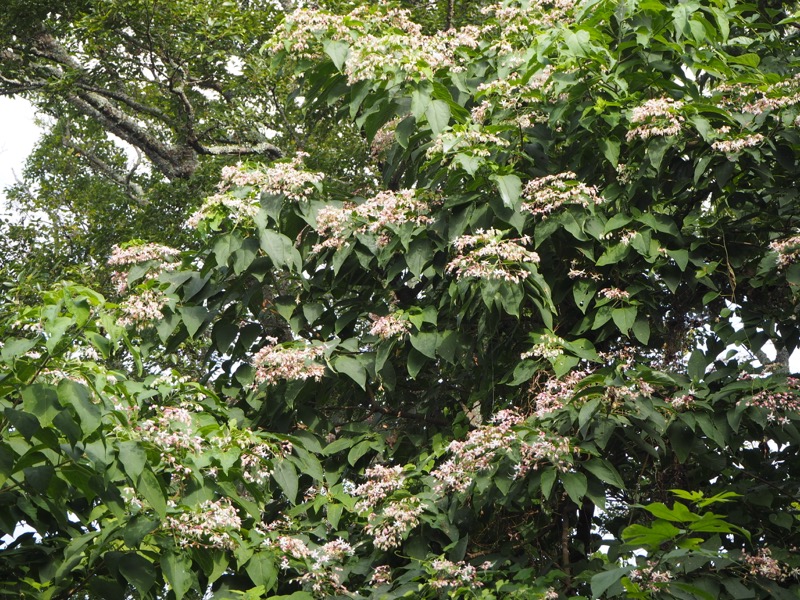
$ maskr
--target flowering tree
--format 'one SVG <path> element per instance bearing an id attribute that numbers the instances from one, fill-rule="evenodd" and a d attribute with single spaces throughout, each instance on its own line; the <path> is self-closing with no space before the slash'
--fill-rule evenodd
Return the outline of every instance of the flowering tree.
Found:
<path id="1" fill-rule="evenodd" d="M 293 73 L 307 118 L 334 110 L 343 124 L 354 122 L 372 144 L 372 165 L 357 187 L 308 166 L 314 158 L 300 153 L 269 165 L 226 168 L 219 188 L 189 220 L 203 250 L 184 254 L 156 244 L 120 246 L 113 256 L 120 297 L 115 305 L 86 288 L 65 284 L 38 307 L 21 308 L 4 322 L 1 527 L 10 535 L 23 522 L 33 529 L 3 547 L 0 577 L 15 594 L 34 597 L 397 598 L 795 598 L 799 586 L 797 461 L 800 381 L 788 375 L 787 356 L 798 347 L 796 287 L 800 282 L 797 194 L 800 106 L 795 5 L 601 0 L 594 2 L 505 3 L 485 8 L 479 23 L 429 36 L 400 9 L 359 8 L 343 16 L 305 8 L 290 14 L 264 49 L 276 70 Z M 181 373 L 187 344 L 205 349 L 205 377 L 196 382 Z"/>

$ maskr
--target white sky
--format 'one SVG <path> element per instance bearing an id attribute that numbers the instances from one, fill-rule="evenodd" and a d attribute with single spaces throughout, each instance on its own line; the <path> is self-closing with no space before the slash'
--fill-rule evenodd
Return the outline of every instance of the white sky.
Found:
<path id="1" fill-rule="evenodd" d="M 0 152 L 0 206 L 4 205 L 5 196 L 3 190 L 15 182 L 15 175 L 19 177 L 27 157 L 40 137 L 40 129 L 35 123 L 35 115 L 33 107 L 26 100 L 19 98 L 0 97 Z"/>

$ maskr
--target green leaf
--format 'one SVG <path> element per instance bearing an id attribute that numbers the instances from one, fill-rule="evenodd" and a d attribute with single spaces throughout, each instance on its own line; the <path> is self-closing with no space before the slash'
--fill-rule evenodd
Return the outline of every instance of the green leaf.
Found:
<path id="1" fill-rule="evenodd" d="M 582 464 L 582 467 L 594 475 L 603 482 L 621 489 L 625 489 L 625 485 L 623 480 L 614 466 L 607 460 L 599 458 L 591 458 L 590 460 Z"/>
<path id="2" fill-rule="evenodd" d="M 131 585 L 133 585 L 142 597 L 146 596 L 148 592 L 155 582 L 156 575 L 154 567 L 152 563 L 139 554 L 135 553 L 126 553 L 119 559 L 118 566 L 120 572 Z"/>
<path id="3" fill-rule="evenodd" d="M 668 436 L 670 441 L 670 445 L 681 463 L 685 463 L 691 452 L 695 442 L 695 435 L 693 430 L 681 421 L 673 422 L 668 431 Z"/>
<path id="4" fill-rule="evenodd" d="M 260 239 L 261 247 L 272 261 L 276 268 L 288 268 L 295 271 L 300 269 L 302 261 L 299 253 L 290 239 L 286 236 L 280 233 L 267 229 L 260 230 Z"/>
<path id="5" fill-rule="evenodd" d="M 411 92 L 411 114 L 416 121 L 419 121 L 426 112 L 432 101 L 431 96 L 431 92 L 432 86 L 427 82 L 423 82 Z"/>
<path id="6" fill-rule="evenodd" d="M 596 266 L 605 266 L 619 263 L 626 257 L 630 249 L 629 245 L 621 244 L 616 244 L 606 249 L 596 262 Z"/>
<path id="7" fill-rule="evenodd" d="M 209 311 L 204 306 L 186 306 L 178 309 L 178 311 L 182 318 L 182 320 L 191 338 L 194 338 L 198 331 L 206 321 L 209 315 Z"/>
<path id="8" fill-rule="evenodd" d="M 634 323 L 632 329 L 634 335 L 637 340 L 644 345 L 648 344 L 650 336 L 650 328 L 648 320 L 640 316 Z"/>
<path id="9" fill-rule="evenodd" d="M 360 361 L 350 356 L 342 355 L 337 357 L 333 363 L 334 369 L 339 373 L 345 374 L 358 384 L 362 389 L 366 389 L 367 371 Z"/>
<path id="10" fill-rule="evenodd" d="M 119 453 L 119 459 L 125 471 L 133 481 L 137 480 L 144 470 L 147 460 L 146 451 L 135 441 L 124 441 L 118 443 Z"/>
<path id="11" fill-rule="evenodd" d="M 349 47 L 346 42 L 326 39 L 323 42 L 323 48 L 326 54 L 330 57 L 337 69 L 341 72 L 345 62 L 349 53 Z"/>
<path id="12" fill-rule="evenodd" d="M 34 415 L 38 418 L 40 424 L 46 427 L 50 425 L 61 410 L 61 406 L 56 391 L 52 386 L 40 384 L 36 384 L 23 388 L 21 395 L 23 401 L 22 408 L 28 413 Z"/>
<path id="13" fill-rule="evenodd" d="M 352 466 L 355 466 L 359 459 L 362 457 L 372 449 L 373 443 L 371 440 L 363 440 L 354 446 L 353 446 L 349 452 L 347 458 L 348 463 Z"/>
<path id="14" fill-rule="evenodd" d="M 705 375 L 706 368 L 708 361 L 703 351 L 699 349 L 695 349 L 691 354 L 688 363 L 688 373 L 693 381 L 699 381 L 703 379 Z"/>
<path id="15" fill-rule="evenodd" d="M 401 147 L 405 149 L 408 148 L 410 138 L 416 130 L 416 119 L 412 116 L 408 116 L 398 124 L 395 130 L 395 137 Z"/>
<path id="16" fill-rule="evenodd" d="M 449 123 L 451 112 L 448 103 L 442 100 L 432 100 L 425 110 L 426 117 L 430 125 L 434 135 L 439 135 L 440 132 L 446 128 Z"/>
<path id="17" fill-rule="evenodd" d="M 565 490 L 573 502 L 574 502 L 580 506 L 581 502 L 587 491 L 587 481 L 586 477 L 583 473 L 575 472 L 565 472 L 560 474 L 560 478 Z"/>
<path id="18" fill-rule="evenodd" d="M 186 553 L 177 553 L 169 552 L 162 555 L 160 562 L 163 572 L 173 591 L 176 597 L 176 600 L 180 600 L 189 591 L 192 586 L 192 562 L 189 558 Z"/>
<path id="19" fill-rule="evenodd" d="M 268 552 L 256 552 L 250 559 L 245 566 L 246 572 L 254 584 L 262 586 L 268 590 L 272 589 L 276 582 L 278 573 L 274 561 L 275 559 L 273 554 Z"/>
<path id="20" fill-rule="evenodd" d="M 514 209 L 519 199 L 522 189 L 522 183 L 520 178 L 512 173 L 507 175 L 496 175 L 491 177 L 496 183 L 502 199 L 503 203 L 507 208 Z"/>
<path id="21" fill-rule="evenodd" d="M 588 280 L 576 280 L 572 287 L 573 298 L 577 307 L 585 314 L 596 292 L 597 286 L 595 282 Z"/>
<path id="22" fill-rule="evenodd" d="M 754 68 L 758 67 L 762 58 L 758 54 L 752 53 L 747 53 L 736 56 L 732 55 L 727 56 L 727 61 L 731 63 L 745 65 Z"/>
<path id="23" fill-rule="evenodd" d="M 9 363 L 20 356 L 22 356 L 36 346 L 38 342 L 38 339 L 13 338 L 5 341 L 1 351 L 0 349 L 0 357 L 5 362 Z"/>
<path id="24" fill-rule="evenodd" d="M 438 332 L 418 332 L 410 336 L 410 341 L 413 347 L 421 353 L 429 358 L 434 359 L 436 356 L 436 350 L 439 340 L 439 336 Z"/>
<path id="25" fill-rule="evenodd" d="M 158 516 L 163 519 L 165 517 L 167 505 L 164 491 L 158 478 L 151 469 L 148 467 L 144 469 L 139 477 L 136 487 L 136 491 L 152 506 Z"/>
<path id="26" fill-rule="evenodd" d="M 407 362 L 407 367 L 409 375 L 412 379 L 415 379 L 427 361 L 427 357 L 423 354 L 415 349 L 412 348 L 409 352 Z"/>
<path id="27" fill-rule="evenodd" d="M 72 406 L 75 410 L 81 422 L 81 428 L 85 436 L 88 436 L 96 430 L 101 424 L 101 409 L 90 400 L 89 391 L 85 386 L 68 379 L 62 379 L 58 385 L 58 396 L 62 404 L 66 406 Z"/>
<path id="28" fill-rule="evenodd" d="M 667 255 L 671 257 L 677 264 L 681 271 L 685 270 L 689 260 L 689 254 L 687 250 L 683 249 L 677 250 L 667 250 Z"/>
<path id="29" fill-rule="evenodd" d="M 611 314 L 614 322 L 622 333 L 627 335 L 629 331 L 634 324 L 636 319 L 637 309 L 636 307 L 622 307 L 613 309 Z"/>
<path id="30" fill-rule="evenodd" d="M 213 248 L 213 252 L 218 265 L 226 265 L 230 256 L 241 247 L 243 240 L 236 232 L 219 237 L 215 242 Z"/>
<path id="31" fill-rule="evenodd" d="M 592 598 L 601 598 L 604 592 L 619 581 L 631 571 L 633 567 L 621 567 L 598 573 L 592 576 L 591 582 Z"/>
<path id="32" fill-rule="evenodd" d="M 292 463 L 284 458 L 276 462 L 272 473 L 275 480 L 281 488 L 288 499 L 293 504 L 295 504 L 298 491 L 299 479 L 298 475 Z"/>
<path id="33" fill-rule="evenodd" d="M 427 264 L 433 259 L 433 247 L 429 240 L 425 238 L 415 238 L 409 246 L 409 250 L 405 256 L 405 260 L 412 274 L 416 277 L 420 277 Z"/>
<path id="34" fill-rule="evenodd" d="M 542 471 L 541 478 L 541 487 L 542 495 L 545 499 L 549 499 L 556 480 L 557 473 L 555 468 L 549 468 Z"/>

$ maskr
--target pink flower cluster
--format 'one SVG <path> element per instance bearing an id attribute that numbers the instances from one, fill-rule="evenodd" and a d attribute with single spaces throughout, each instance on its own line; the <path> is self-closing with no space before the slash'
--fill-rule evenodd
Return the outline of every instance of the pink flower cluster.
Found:
<path id="1" fill-rule="evenodd" d="M 432 36 L 423 35 L 420 25 L 410 24 L 405 31 L 360 35 L 352 45 L 344 66 L 344 71 L 351 85 L 364 80 L 393 81 L 400 77 L 409 80 L 421 80 L 428 79 L 432 73 L 442 69 L 458 72 L 464 69 L 457 52 L 458 48 L 476 48 L 479 42 L 477 36 L 478 30 L 472 29 L 452 30 Z"/>
<path id="2" fill-rule="evenodd" d="M 800 235 L 797 235 L 774 241 L 769 244 L 770 249 L 777 253 L 777 262 L 779 268 L 784 268 L 800 259 Z"/>
<path id="3" fill-rule="evenodd" d="M 303 200 L 311 194 L 314 185 L 319 184 L 323 178 L 323 173 L 304 171 L 303 166 L 303 161 L 309 154 L 299 151 L 290 161 L 275 162 L 269 167 L 258 169 L 246 169 L 240 164 L 223 168 L 221 175 L 220 189 L 224 190 L 233 187 L 255 187 L 260 192 L 277 195 L 284 195 L 289 199 L 295 201 Z"/>
<path id="4" fill-rule="evenodd" d="M 775 581 L 783 581 L 789 574 L 787 569 L 771 556 L 771 550 L 768 548 L 760 548 L 757 553 L 753 555 L 745 553 L 741 556 L 742 563 L 748 568 L 750 575 L 760 577 Z"/>
<path id="5" fill-rule="evenodd" d="M 765 138 L 760 134 L 754 134 L 741 137 L 732 138 L 716 141 L 712 143 L 712 149 L 730 154 L 741 152 L 744 148 L 757 146 L 763 142 Z"/>
<path id="6" fill-rule="evenodd" d="M 398 313 L 391 313 L 384 316 L 369 315 L 375 319 L 373 324 L 369 331 L 370 335 L 375 335 L 382 339 L 390 339 L 404 334 L 410 330 L 412 325 L 410 321 L 406 320 L 402 314 Z"/>
<path id="7" fill-rule="evenodd" d="M 800 396 L 797 392 L 796 379 L 790 378 L 786 381 L 792 389 L 792 391 L 781 392 L 772 390 L 764 390 L 754 395 L 747 403 L 751 406 L 761 407 L 767 411 L 767 419 L 771 422 L 777 422 L 783 425 L 789 424 L 789 420 L 785 413 L 790 412 L 800 413 Z"/>
<path id="8" fill-rule="evenodd" d="M 630 297 L 630 293 L 626 291 L 622 290 L 618 288 L 605 288 L 600 290 L 599 294 L 604 297 L 615 301 L 624 300 L 628 300 Z"/>
<path id="9" fill-rule="evenodd" d="M 758 90 L 754 91 L 755 98 L 742 107 L 742 112 L 754 114 L 758 114 L 772 110 L 778 110 L 785 107 L 800 103 L 800 73 L 786 80 L 770 85 L 764 91 Z"/>
<path id="10" fill-rule="evenodd" d="M 564 405 L 573 398 L 577 384 L 589 374 L 587 371 L 572 371 L 562 380 L 556 378 L 552 378 L 545 382 L 544 388 L 536 393 L 535 400 L 536 409 L 533 415 L 541 419 L 551 413 L 564 407 Z"/>
<path id="11" fill-rule="evenodd" d="M 375 465 L 364 471 L 367 481 L 356 487 L 348 486 L 346 491 L 351 495 L 361 498 L 355 508 L 360 512 L 372 510 L 393 492 L 403 488 L 405 479 L 402 467 L 398 465 L 390 467 L 382 465 Z"/>
<path id="12" fill-rule="evenodd" d="M 683 107 L 683 103 L 669 98 L 649 99 L 641 105 L 633 109 L 630 119 L 631 124 L 640 124 L 633 129 L 629 130 L 626 136 L 627 142 L 637 138 L 645 140 L 651 137 L 663 137 L 677 135 L 681 130 L 684 118 L 678 114 Z"/>
<path id="13" fill-rule="evenodd" d="M 415 190 L 405 189 L 397 191 L 384 191 L 358 205 L 348 203 L 340 208 L 329 206 L 322 208 L 317 215 L 317 231 L 324 239 L 312 249 L 315 253 L 327 248 L 342 248 L 353 234 L 380 234 L 378 241 L 379 245 L 385 245 L 389 242 L 388 231 L 407 223 L 424 226 L 432 220 L 426 215 L 429 211 L 428 203 L 417 197 Z"/>
<path id="14" fill-rule="evenodd" d="M 539 255 L 526 249 L 523 244 L 528 244 L 532 241 L 528 236 L 507 240 L 502 239 L 503 233 L 495 229 L 478 230 L 475 235 L 464 235 L 455 240 L 454 245 L 459 254 L 447 265 L 446 271 L 456 274 L 457 279 L 476 278 L 490 280 L 497 280 L 518 283 L 527 277 L 529 273 L 523 266 L 539 264 Z"/>
<path id="15" fill-rule="evenodd" d="M 529 212 L 535 215 L 546 216 L 565 204 L 575 204 L 585 206 L 593 204 L 600 204 L 602 200 L 595 187 L 576 181 L 577 175 L 572 172 L 565 172 L 530 180 L 526 185 L 521 195 L 526 201 L 521 206 L 521 210 Z"/>
<path id="16" fill-rule="evenodd" d="M 194 432 L 192 412 L 184 408 L 166 406 L 158 409 L 154 418 L 141 421 L 134 429 L 134 434 L 142 441 L 150 442 L 160 450 L 160 457 L 178 473 L 185 475 L 190 474 L 192 470 L 180 459 L 186 451 L 198 454 L 202 451 L 205 439 Z"/>
<path id="17" fill-rule="evenodd" d="M 392 582 L 391 567 L 387 565 L 380 565 L 373 568 L 373 573 L 369 581 L 370 585 L 375 586 L 383 585 Z"/>
<path id="18" fill-rule="evenodd" d="M 271 338 L 269 344 L 258 351 L 253 357 L 252 362 L 256 369 L 255 380 L 256 384 L 266 383 L 271 385 L 283 380 L 291 381 L 311 379 L 320 380 L 324 374 L 325 366 L 314 361 L 324 355 L 324 347 L 308 345 L 302 347 L 277 345 L 277 340 Z"/>
<path id="19" fill-rule="evenodd" d="M 432 561 L 431 566 L 433 570 L 433 577 L 429 579 L 428 584 L 435 589 L 453 588 L 465 586 L 469 588 L 478 588 L 484 585 L 477 578 L 477 568 L 462 561 L 454 562 L 442 558 Z"/>
<path id="20" fill-rule="evenodd" d="M 367 481 L 358 486 L 346 481 L 345 488 L 346 493 L 360 498 L 355 507 L 358 512 L 370 512 L 365 530 L 368 535 L 372 536 L 374 545 L 379 549 L 388 550 L 399 545 L 406 533 L 418 525 L 420 515 L 425 510 L 419 498 L 409 497 L 398 500 L 387 500 L 392 493 L 402 489 L 405 483 L 405 476 L 401 466 L 392 466 L 376 465 L 364 471 Z"/>
<path id="21" fill-rule="evenodd" d="M 241 528 L 241 521 L 236 510 L 227 498 L 223 498 L 215 502 L 209 501 L 203 502 L 197 509 L 184 511 L 177 516 L 170 515 L 166 517 L 162 527 L 175 536 L 181 546 L 207 547 L 232 550 L 235 546 L 235 541 L 230 532 L 238 532 Z"/>
<path id="22" fill-rule="evenodd" d="M 541 462 L 549 462 L 561 471 L 567 468 L 567 458 L 571 452 L 568 438 L 557 436 L 547 436 L 543 431 L 539 431 L 532 442 L 524 441 L 524 432 L 517 432 L 512 428 L 522 424 L 523 418 L 514 410 L 502 410 L 495 415 L 491 424 L 482 426 L 470 432 L 464 441 L 453 440 L 448 447 L 448 452 L 454 455 L 430 474 L 438 481 L 435 487 L 439 491 L 453 490 L 457 492 L 467 492 L 476 472 L 490 470 L 496 461 L 517 449 L 520 457 L 515 464 L 515 477 L 523 477 L 531 470 L 536 470 Z"/>
<path id="23" fill-rule="evenodd" d="M 118 319 L 118 324 L 123 327 L 132 326 L 138 328 L 143 328 L 149 325 L 154 321 L 163 319 L 163 314 L 160 310 L 168 303 L 168 298 L 162 291 L 152 288 L 143 291 L 139 294 L 130 296 L 121 302 L 119 307 L 123 315 Z"/>

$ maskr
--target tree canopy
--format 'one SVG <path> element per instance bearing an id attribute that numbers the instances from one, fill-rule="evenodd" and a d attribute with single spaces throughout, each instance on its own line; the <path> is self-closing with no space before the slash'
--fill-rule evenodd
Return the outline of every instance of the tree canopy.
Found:
<path id="1" fill-rule="evenodd" d="M 218 188 L 194 206 L 179 234 L 189 240 L 180 248 L 154 237 L 116 245 L 108 261 L 116 288 L 105 296 L 79 283 L 62 282 L 33 304 L 9 298 L 3 310 L 0 382 L 0 530 L 14 538 L 0 549 L 0 586 L 17 598 L 193 598 L 796 598 L 800 586 L 799 381 L 788 372 L 788 356 L 798 348 L 800 88 L 797 4 L 735 1 L 561 0 L 444 7 L 445 20 L 418 24 L 407 10 L 389 5 L 288 11 L 252 36 L 222 28 L 219 54 L 190 49 L 217 74 L 238 51 L 271 82 L 301 133 L 315 126 L 325 142 L 291 143 L 262 159 L 222 167 Z M 57 86 L 51 97 L 76 109 L 100 92 L 69 87 L 62 78 L 90 86 L 88 70 L 72 70 L 20 35 L 1 71 L 6 86 Z M 48 28 L 94 23 L 98 44 L 74 47 L 71 55 L 142 42 L 122 27 L 104 37 L 98 2 L 82 2 L 49 17 Z M 228 21 L 210 20 L 206 3 L 167 2 L 148 24 L 175 10 L 201 41 L 205 31 L 247 16 L 247 7 L 220 5 Z M 205 143 L 185 128 L 139 115 L 165 144 L 201 155 Z M 117 67 L 128 96 L 156 86 L 130 62 Z M 231 123 L 226 143 L 259 143 L 245 117 Z M 189 114 L 179 92 L 172 91 L 168 115 Z M 242 85 L 236 92 L 243 106 L 265 90 Z M 83 112 L 102 130 L 118 134 L 100 116 Z M 119 3 L 133 12 L 150 3 Z M 267 119 L 266 101 L 252 100 Z"/>

